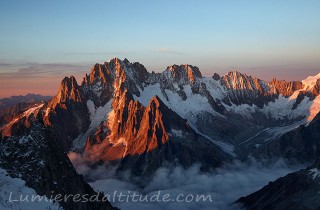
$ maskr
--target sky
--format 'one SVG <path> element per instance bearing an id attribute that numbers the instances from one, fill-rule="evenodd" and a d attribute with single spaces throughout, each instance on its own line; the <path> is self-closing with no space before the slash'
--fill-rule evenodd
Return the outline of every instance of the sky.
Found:
<path id="1" fill-rule="evenodd" d="M 268 81 L 274 78 L 290 80 L 300 80 L 320 72 L 320 1 L 316 0 L 276 0 L 255 1 L 173 0 L 152 1 L 148 0 L 125 1 L 121 0 L 94 0 L 90 1 L 72 0 L 65 1 L 61 0 L 50 1 L 38 0 L 19 1 L 15 0 L 0 0 L 0 98 L 15 95 L 30 93 L 37 93 L 54 96 L 63 77 L 73 75 L 80 81 L 83 76 L 97 62 L 101 63 L 114 57 L 125 58 L 132 62 L 139 61 L 150 71 L 162 72 L 169 65 L 186 63 L 198 66 L 205 76 L 210 76 L 216 72 L 222 75 L 231 70 L 237 70 Z"/>

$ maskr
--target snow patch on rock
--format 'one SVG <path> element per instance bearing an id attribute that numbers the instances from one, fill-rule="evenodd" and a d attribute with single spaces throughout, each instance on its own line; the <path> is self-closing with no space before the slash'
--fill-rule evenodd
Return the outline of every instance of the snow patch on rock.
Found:
<path id="1" fill-rule="evenodd" d="M 215 99 L 220 99 L 220 100 L 227 96 L 223 86 L 221 85 L 220 81 L 217 81 L 212 78 L 203 77 L 202 80 L 206 85 L 207 90 L 209 91 L 211 96 Z"/>
<path id="2" fill-rule="evenodd" d="M 88 137 L 101 123 L 101 122 L 105 122 L 108 118 L 111 112 L 113 112 L 112 107 L 112 103 L 113 99 L 110 99 L 108 103 L 107 103 L 102 107 L 95 107 L 93 101 L 89 100 L 87 101 L 87 105 L 89 112 L 90 116 L 90 120 L 91 122 L 89 128 L 86 132 L 79 135 L 73 142 L 73 146 L 72 150 L 82 149 L 85 145 Z"/>
<path id="3" fill-rule="evenodd" d="M 312 178 L 315 179 L 318 177 L 320 177 L 320 170 L 316 168 L 311 169 L 309 170 L 311 175 L 312 175 Z"/>
<path id="4" fill-rule="evenodd" d="M 172 136 L 183 137 L 183 131 L 179 130 L 171 129 L 171 133 L 174 135 Z"/>
<path id="5" fill-rule="evenodd" d="M 102 107 L 95 107 L 93 101 L 89 100 L 87 101 L 87 105 L 90 115 L 91 125 L 90 123 L 89 130 L 97 127 L 102 122 L 106 120 L 107 119 L 107 115 L 112 109 L 112 99 Z"/>

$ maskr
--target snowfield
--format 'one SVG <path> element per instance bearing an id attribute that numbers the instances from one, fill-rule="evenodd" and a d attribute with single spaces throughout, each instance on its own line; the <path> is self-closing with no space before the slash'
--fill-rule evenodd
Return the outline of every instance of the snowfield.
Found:
<path id="1" fill-rule="evenodd" d="M 41 202 L 36 196 L 37 196 L 36 192 L 32 189 L 26 186 L 24 180 L 17 178 L 11 178 L 6 172 L 6 171 L 0 168 L 0 209 L 3 210 L 60 210 L 63 208 L 57 203 L 50 202 L 48 198 L 40 196 L 42 198 Z M 22 196 L 23 202 L 20 201 L 20 196 Z M 48 200 L 46 202 L 45 198 Z"/>

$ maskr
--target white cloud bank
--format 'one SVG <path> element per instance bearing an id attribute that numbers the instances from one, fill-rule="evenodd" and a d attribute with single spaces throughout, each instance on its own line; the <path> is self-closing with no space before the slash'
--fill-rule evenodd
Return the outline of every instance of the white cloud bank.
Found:
<path id="1" fill-rule="evenodd" d="M 305 167 L 301 165 L 287 165 L 284 160 L 279 160 L 272 164 L 267 164 L 253 160 L 248 163 L 244 163 L 237 161 L 213 172 L 205 173 L 200 171 L 200 165 L 196 164 L 189 169 L 185 169 L 179 166 L 172 168 L 159 168 L 154 175 L 151 180 L 142 187 L 123 177 L 130 177 L 130 173 L 120 178 L 115 176 L 113 169 L 106 169 L 102 166 L 95 169 L 90 169 L 89 167 L 82 164 L 78 157 L 73 154 L 73 156 L 69 156 L 77 169 L 79 173 L 81 173 L 91 181 L 91 186 L 96 190 L 102 191 L 111 197 L 111 203 L 123 210 L 142 210 L 146 209 L 161 210 L 197 209 L 201 210 L 214 209 L 219 210 L 232 209 L 239 209 L 239 207 L 231 204 L 242 196 L 245 196 L 258 190 L 269 182 L 287 174 L 298 170 Z M 175 198 L 181 193 L 185 197 L 190 194 L 194 196 L 199 195 L 210 195 L 213 201 L 187 202 L 178 202 L 174 201 L 166 202 L 132 202 L 132 197 L 126 202 L 120 202 L 119 199 L 112 200 L 114 192 L 118 195 L 122 192 L 126 196 L 132 196 L 134 192 L 142 197 L 156 195 L 160 191 L 162 197 L 165 194 L 170 194 L 170 198 Z"/>

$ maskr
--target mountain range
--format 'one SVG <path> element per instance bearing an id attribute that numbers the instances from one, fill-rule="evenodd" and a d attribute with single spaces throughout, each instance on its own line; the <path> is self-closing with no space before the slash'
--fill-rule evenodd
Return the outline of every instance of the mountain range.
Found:
<path id="1" fill-rule="evenodd" d="M 37 94 L 30 94 L 29 92 L 29 94 L 22 96 L 23 95 L 17 96 L 13 96 L 6 98 L 1 98 L 0 101 L 0 110 L 14 106 L 17 104 L 22 103 L 37 103 L 42 101 L 46 101 L 52 98 L 51 96 L 45 96 Z"/>
<path id="2" fill-rule="evenodd" d="M 39 194 L 47 195 L 56 186 L 44 184 L 43 177 L 51 181 L 61 183 L 68 188 L 68 184 L 81 187 L 73 187 L 69 190 L 94 193 L 81 177 L 71 180 L 70 177 L 78 177 L 66 154 L 72 152 L 80 154 L 88 165 L 95 166 L 101 164 L 116 166 L 117 172 L 130 171 L 134 177 L 150 178 L 158 168 L 172 164 L 179 164 L 186 168 L 196 163 L 201 164 L 201 170 L 206 171 L 213 170 L 235 160 L 244 161 L 250 157 L 272 160 L 285 157 L 289 162 L 298 162 L 309 164 L 310 168 L 286 176 L 272 183 L 253 194 L 237 200 L 249 209 L 287 209 L 301 201 L 301 209 L 315 209 L 320 207 L 313 197 L 303 203 L 304 196 L 316 191 L 317 186 L 309 183 L 318 181 L 320 142 L 320 73 L 300 81 L 287 81 L 274 79 L 269 82 L 235 71 L 230 72 L 222 76 L 215 73 L 212 77 L 204 77 L 198 67 L 190 65 L 171 65 L 161 73 L 150 72 L 140 63 L 114 58 L 102 64 L 95 64 L 79 84 L 73 76 L 64 78 L 61 82 L 56 95 L 47 101 L 40 101 L 27 106 L 16 105 L 1 113 L 1 167 L 7 170 L 11 176 L 16 177 L 20 174 L 22 179 Z M 44 171 L 38 174 L 40 184 L 31 179 L 26 170 L 28 162 L 18 155 L 28 152 L 40 155 L 37 160 L 44 159 Z M 47 170 L 56 166 L 59 159 L 66 170 L 59 175 L 48 174 Z M 37 140 L 44 150 L 36 151 L 30 142 L 40 136 L 44 137 Z M 81 209 L 73 203 L 61 204 L 66 209 Z M 290 183 L 298 183 L 297 187 L 290 189 Z M 57 179 L 61 175 L 65 175 L 65 180 Z M 113 207 L 107 205 L 99 208 L 104 209 Z M 308 182 L 312 187 L 302 187 Z M 80 207 L 87 210 L 95 207 Z M 17 159 L 14 164 L 8 164 Z M 290 196 L 280 197 L 285 194 Z"/>

